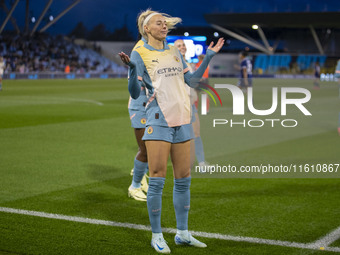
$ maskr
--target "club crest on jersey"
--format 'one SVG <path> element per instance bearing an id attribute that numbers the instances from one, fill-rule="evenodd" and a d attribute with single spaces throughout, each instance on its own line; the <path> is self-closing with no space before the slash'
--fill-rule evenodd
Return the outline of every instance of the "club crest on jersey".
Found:
<path id="1" fill-rule="evenodd" d="M 153 133 L 153 129 L 150 125 L 147 130 L 148 135 L 149 134 L 152 134 Z"/>
<path id="2" fill-rule="evenodd" d="M 180 62 L 180 59 L 176 56 L 174 56 L 174 58 L 176 62 Z"/>
<path id="3" fill-rule="evenodd" d="M 142 123 L 140 124 L 146 124 L 146 119 L 144 118 L 142 118 L 140 122 Z"/>

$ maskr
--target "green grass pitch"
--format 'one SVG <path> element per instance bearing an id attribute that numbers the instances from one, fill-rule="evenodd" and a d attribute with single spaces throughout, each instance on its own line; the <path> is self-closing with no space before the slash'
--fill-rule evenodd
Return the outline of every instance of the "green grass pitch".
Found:
<path id="1" fill-rule="evenodd" d="M 0 98 L 0 207 L 6 207 L 104 220 L 149 225 L 146 204 L 127 198 L 127 189 L 131 181 L 130 173 L 137 147 L 127 110 L 128 95 L 126 79 L 83 80 L 4 80 Z M 189 221 L 189 230 L 303 243 L 313 242 L 340 226 L 340 168 L 337 174 L 329 175 L 314 175 L 305 173 L 295 178 L 287 178 L 283 175 L 257 176 L 243 174 L 232 178 L 224 174 L 194 174 L 191 189 L 191 207 Z M 271 164 L 331 164 L 340 163 L 340 137 L 338 133 L 340 103 L 338 86 L 334 83 L 321 83 L 321 90 L 312 90 L 313 82 L 309 80 L 290 80 L 260 79 L 254 81 L 254 104 L 257 109 L 268 109 L 271 102 L 271 87 L 303 87 L 311 90 L 312 98 L 305 106 L 314 115 L 306 117 L 295 107 L 289 105 L 287 116 L 280 116 L 280 108 L 270 117 L 280 119 L 296 119 L 299 124 L 296 128 L 270 127 L 266 125 L 261 128 L 219 126 L 212 128 L 212 119 L 264 119 L 268 117 L 255 116 L 247 111 L 245 116 L 232 116 L 232 103 L 230 95 L 223 90 L 217 90 L 222 98 L 223 106 L 211 104 L 209 114 L 201 117 L 201 130 L 207 161 L 214 164 L 250 165 Z M 145 231 L 80 223 L 0 212 L 0 254 L 155 254 L 150 245 L 151 232 Z M 172 234 L 164 234 L 173 254 L 337 254 L 332 252 L 242 242 L 226 241 L 210 238 L 200 238 L 209 246 L 205 249 L 175 246 Z M 162 227 L 176 228 L 172 197 L 172 171 L 170 163 L 163 195 Z M 211 79 L 210 84 L 236 84 L 236 79 Z M 340 239 L 329 246 L 340 247 Z"/>

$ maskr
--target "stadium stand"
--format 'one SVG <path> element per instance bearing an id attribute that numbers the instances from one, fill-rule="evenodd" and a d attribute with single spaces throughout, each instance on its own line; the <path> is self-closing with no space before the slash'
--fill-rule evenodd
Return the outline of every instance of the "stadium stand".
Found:
<path id="1" fill-rule="evenodd" d="M 38 34 L 33 37 L 27 37 L 7 34 L 1 36 L 0 51 L 0 55 L 4 56 L 5 62 L 6 63 L 5 74 L 10 73 L 16 73 L 21 74 L 38 72 L 41 73 L 64 73 L 67 64 L 70 68 L 70 73 L 82 74 L 83 73 L 126 73 L 126 68 L 118 65 L 114 62 L 104 57 L 95 50 L 74 44 L 72 41 L 62 36 L 52 36 L 45 34 Z"/>

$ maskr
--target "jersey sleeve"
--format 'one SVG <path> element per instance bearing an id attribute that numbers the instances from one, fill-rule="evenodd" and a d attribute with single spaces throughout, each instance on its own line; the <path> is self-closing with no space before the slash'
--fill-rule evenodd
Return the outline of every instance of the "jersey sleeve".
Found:
<path id="1" fill-rule="evenodd" d="M 188 67 L 186 62 L 183 57 L 182 54 L 180 54 L 181 60 L 183 64 L 183 72 L 184 74 L 188 72 L 189 72 L 189 67 Z"/>
<path id="2" fill-rule="evenodd" d="M 217 53 L 209 49 L 208 49 L 206 53 L 206 55 L 203 60 L 202 63 L 195 72 L 191 73 L 192 72 L 186 72 L 184 75 L 185 82 L 189 85 L 189 86 L 194 88 L 198 86 L 198 84 L 204 73 L 212 57 Z"/>
<path id="3" fill-rule="evenodd" d="M 136 51 L 132 51 L 130 58 L 129 69 L 129 74 L 128 89 L 130 94 L 133 99 L 137 99 L 139 97 L 141 89 L 142 83 L 142 79 L 145 66 L 143 61 L 138 52 Z"/>

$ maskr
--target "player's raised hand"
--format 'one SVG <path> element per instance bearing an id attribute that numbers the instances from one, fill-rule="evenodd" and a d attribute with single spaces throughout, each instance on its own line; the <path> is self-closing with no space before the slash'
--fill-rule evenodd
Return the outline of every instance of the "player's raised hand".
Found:
<path id="1" fill-rule="evenodd" d="M 130 63 L 130 59 L 128 55 L 123 52 L 121 52 L 117 54 L 120 56 L 120 57 L 123 63 L 127 65 Z"/>
<path id="2" fill-rule="evenodd" d="M 213 46 L 214 44 L 214 42 L 211 42 L 208 48 L 209 49 L 217 53 L 218 52 L 219 52 L 222 47 L 223 46 L 225 41 L 224 38 L 219 38 L 219 39 L 215 46 Z"/>

